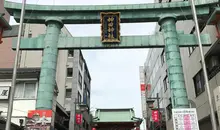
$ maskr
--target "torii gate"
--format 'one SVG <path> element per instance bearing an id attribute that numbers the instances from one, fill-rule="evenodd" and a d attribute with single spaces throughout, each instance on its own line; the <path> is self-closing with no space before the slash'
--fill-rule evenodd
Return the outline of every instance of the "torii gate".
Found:
<path id="1" fill-rule="evenodd" d="M 108 49 L 115 48 L 113 49 L 122 48 L 160 48 L 165 47 L 166 61 L 168 68 L 168 76 L 170 84 L 172 104 L 174 108 L 188 108 L 189 106 L 185 84 L 180 53 L 180 47 L 198 46 L 197 43 L 195 34 L 183 34 L 183 32 L 177 32 L 176 27 L 176 21 L 179 20 L 192 19 L 192 14 L 189 2 L 187 0 L 182 2 L 161 3 L 143 4 L 116 5 L 72 6 L 74 5 L 66 6 L 34 5 L 26 4 L 26 12 L 24 18 L 24 22 L 31 23 L 46 24 L 47 28 L 46 34 L 40 36 L 35 38 L 23 38 L 21 41 L 21 50 L 44 50 L 44 53 L 42 62 L 39 87 L 37 97 L 36 109 L 52 109 L 53 92 L 55 85 L 55 80 L 58 49 Z M 161 27 L 162 31 L 154 35 L 130 36 L 121 36 L 121 42 L 117 44 L 105 44 L 101 43 L 100 37 L 68 37 L 59 34 L 64 24 L 89 24 L 100 23 L 100 12 L 116 12 L 116 11 L 121 13 L 121 23 L 152 22 L 158 22 Z M 196 0 L 195 5 L 196 3 L 197 15 L 199 19 L 209 15 L 212 7 L 216 5 L 220 0 Z M 13 15 L 16 21 L 20 20 L 21 4 L 19 3 L 9 2 L 5 1 L 5 7 L 11 15 Z M 210 35 L 205 34 L 201 35 L 203 45 L 208 46 L 211 44 L 209 36 Z M 75 114 L 70 114 L 73 119 Z M 13 50 L 17 47 L 13 44 Z M 70 125 L 74 125 L 70 123 Z"/>

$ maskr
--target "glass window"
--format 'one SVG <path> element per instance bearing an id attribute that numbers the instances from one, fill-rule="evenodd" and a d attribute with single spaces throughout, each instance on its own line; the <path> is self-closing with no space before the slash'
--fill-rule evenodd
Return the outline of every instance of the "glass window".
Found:
<path id="1" fill-rule="evenodd" d="M 21 83 L 17 83 L 15 87 L 15 94 L 14 98 L 17 99 L 35 99 L 36 97 L 36 83 L 32 82 L 19 82 Z"/>
<path id="2" fill-rule="evenodd" d="M 162 67 L 165 62 L 165 54 L 163 49 L 161 56 L 160 55 L 161 61 L 161 65 Z"/>
<path id="3" fill-rule="evenodd" d="M 73 57 L 74 55 L 74 50 L 68 50 L 68 57 Z"/>
<path id="4" fill-rule="evenodd" d="M 167 74 L 163 81 L 164 89 L 164 91 L 165 93 L 168 88 L 169 82 L 168 80 L 168 77 Z"/>
<path id="5" fill-rule="evenodd" d="M 189 56 L 193 53 L 196 48 L 197 47 L 188 47 Z"/>
<path id="6" fill-rule="evenodd" d="M 73 75 L 73 68 L 67 68 L 67 77 L 72 77 Z"/>
<path id="7" fill-rule="evenodd" d="M 78 73 L 79 77 L 78 75 L 78 80 L 80 88 L 81 90 L 82 88 L 82 76 L 80 72 Z"/>
<path id="8" fill-rule="evenodd" d="M 82 71 L 83 68 L 83 61 L 82 56 L 80 56 L 79 61 L 80 67 Z"/>
<path id="9" fill-rule="evenodd" d="M 201 69 L 194 77 L 193 79 L 194 83 L 195 92 L 196 96 L 198 96 L 205 91 L 205 85 L 204 87 L 205 84 L 203 72 Z"/>
<path id="10" fill-rule="evenodd" d="M 66 98 L 71 98 L 72 90 L 73 89 L 66 89 Z"/>
<path id="11" fill-rule="evenodd" d="M 34 83 L 25 83 L 24 97 L 24 98 L 31 99 L 35 98 L 35 92 L 36 84 Z"/>
<path id="12" fill-rule="evenodd" d="M 81 103 L 81 97 L 82 97 L 79 91 L 78 94 L 78 103 Z"/>

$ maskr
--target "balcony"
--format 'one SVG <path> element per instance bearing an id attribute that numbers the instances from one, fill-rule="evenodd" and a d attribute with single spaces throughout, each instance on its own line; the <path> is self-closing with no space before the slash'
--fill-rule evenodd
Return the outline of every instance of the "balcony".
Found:
<path id="1" fill-rule="evenodd" d="M 209 80 L 213 78 L 214 76 L 220 72 L 220 41 L 219 39 L 215 42 L 217 43 L 212 44 L 212 45 L 207 53 L 206 52 L 205 58 L 207 67 L 208 77 Z"/>

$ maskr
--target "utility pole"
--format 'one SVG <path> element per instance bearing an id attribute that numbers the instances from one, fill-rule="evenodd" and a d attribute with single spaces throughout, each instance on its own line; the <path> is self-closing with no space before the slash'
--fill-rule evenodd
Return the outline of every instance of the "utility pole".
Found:
<path id="1" fill-rule="evenodd" d="M 205 81 L 206 85 L 205 84 L 206 88 L 207 94 L 209 102 L 210 110 L 211 119 L 212 125 L 213 130 L 217 130 L 217 126 L 216 122 L 215 115 L 213 107 L 212 99 L 210 91 L 209 83 L 207 73 L 205 61 L 203 50 L 202 43 L 201 44 L 200 30 L 198 25 L 197 12 L 196 14 L 195 4 L 194 0 L 190 0 L 191 6 L 193 17 L 195 24 L 196 33 L 197 39 L 199 46 L 201 58 L 203 71 Z"/>
<path id="2" fill-rule="evenodd" d="M 8 105 L 7 116 L 6 126 L 5 130 L 11 130 L 11 119 L 12 115 L 13 107 L 14 96 L 16 83 L 17 71 L 18 62 L 20 47 L 21 36 L 23 27 L 23 22 L 24 18 L 25 8 L 26 0 L 23 0 L 22 3 L 22 9 L 21 11 L 20 22 L 18 36 L 17 44 L 16 48 L 16 52 L 14 66 L 13 71 L 12 84 L 10 89 L 10 93 Z"/>

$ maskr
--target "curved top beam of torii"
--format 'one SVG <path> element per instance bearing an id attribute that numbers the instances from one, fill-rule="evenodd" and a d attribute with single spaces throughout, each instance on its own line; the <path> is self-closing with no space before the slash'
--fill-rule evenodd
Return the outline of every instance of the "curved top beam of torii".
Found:
<path id="1" fill-rule="evenodd" d="M 100 12 L 121 12 L 120 19 L 121 17 L 121 23 L 149 22 L 158 22 L 161 15 L 168 14 L 172 14 L 176 16 L 177 20 L 181 20 L 192 19 L 192 14 L 190 5 L 189 1 L 184 1 L 180 2 L 160 3 L 137 4 L 117 5 L 92 5 L 94 6 L 88 5 L 64 5 L 60 6 L 48 5 L 42 5 L 26 4 L 26 12 L 24 18 L 24 22 L 33 23 L 44 23 L 47 18 L 54 17 L 58 18 L 62 20 L 64 24 L 91 24 L 100 23 Z M 206 16 L 210 13 L 210 6 L 217 4 L 220 0 L 196 0 L 197 14 L 199 18 Z M 20 18 L 21 3 L 17 3 L 13 2 L 5 1 L 5 5 L 4 5 L 7 10 L 15 19 L 18 22 Z"/>

